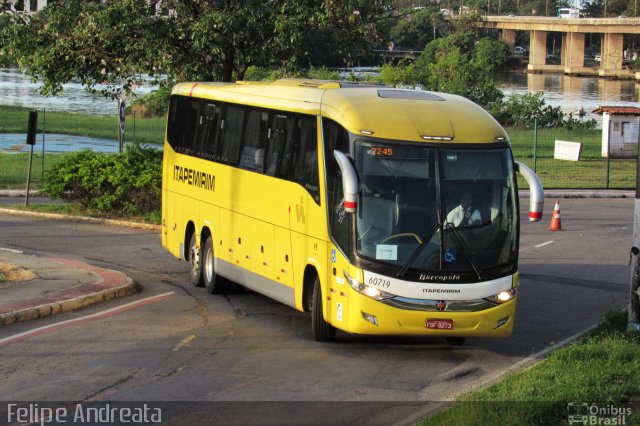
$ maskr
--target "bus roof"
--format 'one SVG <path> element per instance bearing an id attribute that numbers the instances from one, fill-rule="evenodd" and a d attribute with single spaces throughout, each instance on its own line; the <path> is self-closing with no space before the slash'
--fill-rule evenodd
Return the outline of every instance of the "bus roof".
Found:
<path id="1" fill-rule="evenodd" d="M 370 86 L 319 80 L 285 79 L 272 82 L 202 83 L 181 83 L 175 86 L 172 93 L 259 107 L 318 115 L 335 120 L 353 133 L 370 135 L 377 138 L 413 141 L 450 141 L 465 143 L 488 143 L 507 139 L 505 131 L 490 114 L 474 103 L 460 96 L 435 92 L 400 89 L 384 86 Z"/>

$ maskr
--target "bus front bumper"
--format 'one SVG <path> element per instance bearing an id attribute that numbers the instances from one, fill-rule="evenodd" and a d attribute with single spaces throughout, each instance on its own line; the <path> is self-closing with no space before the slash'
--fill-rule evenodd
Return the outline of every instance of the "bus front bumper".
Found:
<path id="1" fill-rule="evenodd" d="M 349 305 L 347 321 L 332 321 L 334 326 L 354 334 L 393 335 L 413 335 L 455 337 L 506 337 L 512 335 L 517 297 L 509 301 L 481 311 L 466 312 L 444 311 L 440 312 L 404 309 L 391 306 L 363 295 L 350 289 L 349 294 Z M 448 327 L 446 328 L 432 328 L 434 327 Z"/>

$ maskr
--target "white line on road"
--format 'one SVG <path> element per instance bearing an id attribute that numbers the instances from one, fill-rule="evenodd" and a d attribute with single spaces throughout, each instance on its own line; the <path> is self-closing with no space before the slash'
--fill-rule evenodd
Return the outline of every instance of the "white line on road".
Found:
<path id="1" fill-rule="evenodd" d="M 0 247 L 0 251 L 4 251 L 16 254 L 22 254 L 25 252 L 18 250 L 2 247 Z"/>
<path id="2" fill-rule="evenodd" d="M 536 248 L 544 247 L 544 246 L 554 243 L 554 241 L 552 240 L 550 241 L 548 241 L 544 243 L 534 246 Z"/>
<path id="3" fill-rule="evenodd" d="M 110 316 L 129 310 L 151 303 L 159 302 L 175 294 L 174 292 L 168 292 L 143 299 L 99 312 L 81 317 L 63 321 L 34 329 L 1 339 L 0 340 L 0 346 L 6 345 L 11 343 L 29 338 L 33 336 L 43 334 L 47 332 L 55 330 L 59 328 L 68 327 L 83 322 Z"/>

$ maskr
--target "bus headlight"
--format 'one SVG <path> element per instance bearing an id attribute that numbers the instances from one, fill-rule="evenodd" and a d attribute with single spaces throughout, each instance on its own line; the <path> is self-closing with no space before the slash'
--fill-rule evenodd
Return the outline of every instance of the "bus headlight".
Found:
<path id="1" fill-rule="evenodd" d="M 363 294 L 376 300 L 382 300 L 391 298 L 395 296 L 394 294 L 388 293 L 381 290 L 373 286 L 367 285 L 358 281 L 358 280 L 349 276 L 345 269 L 343 271 L 344 277 L 352 288 L 357 291 Z"/>
<path id="2" fill-rule="evenodd" d="M 494 295 L 485 298 L 485 300 L 487 300 L 497 304 L 501 304 L 513 299 L 515 297 L 516 293 L 516 288 L 511 288 L 513 289 L 506 290 Z"/>

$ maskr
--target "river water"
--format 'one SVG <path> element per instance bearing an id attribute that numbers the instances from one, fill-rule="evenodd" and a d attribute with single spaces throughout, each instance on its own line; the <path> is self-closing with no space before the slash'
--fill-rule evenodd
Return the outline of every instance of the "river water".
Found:
<path id="1" fill-rule="evenodd" d="M 581 105 L 587 114 L 586 118 L 594 118 L 600 121 L 600 116 L 591 114 L 592 110 L 602 105 L 637 106 L 640 96 L 640 84 L 629 80 L 609 80 L 592 77 L 581 77 L 547 74 L 531 74 L 523 73 L 505 73 L 498 76 L 499 85 L 506 95 L 513 93 L 542 92 L 546 103 L 553 106 L 560 106 L 565 113 L 576 112 Z M 40 84 L 31 82 L 29 78 L 15 69 L 0 69 L 0 105 L 10 105 L 41 109 L 98 114 L 117 114 L 118 108 L 117 102 L 85 91 L 81 85 L 76 83 L 65 84 L 63 94 L 53 97 L 44 97 L 37 94 L 37 90 Z M 147 93 L 155 88 L 151 85 L 143 85 L 134 92 L 138 94 Z"/>
<path id="2" fill-rule="evenodd" d="M 30 108 L 80 113 L 118 115 L 118 101 L 107 98 L 99 94 L 93 94 L 85 90 L 80 83 L 68 83 L 63 86 L 63 91 L 59 96 L 46 97 L 39 95 L 37 91 L 42 84 L 33 81 L 17 69 L 0 69 L 0 105 L 20 106 Z M 154 86 L 147 84 L 143 84 L 134 91 L 135 94 L 144 94 L 153 90 Z M 103 86 L 98 85 L 95 90 L 100 90 Z"/>

